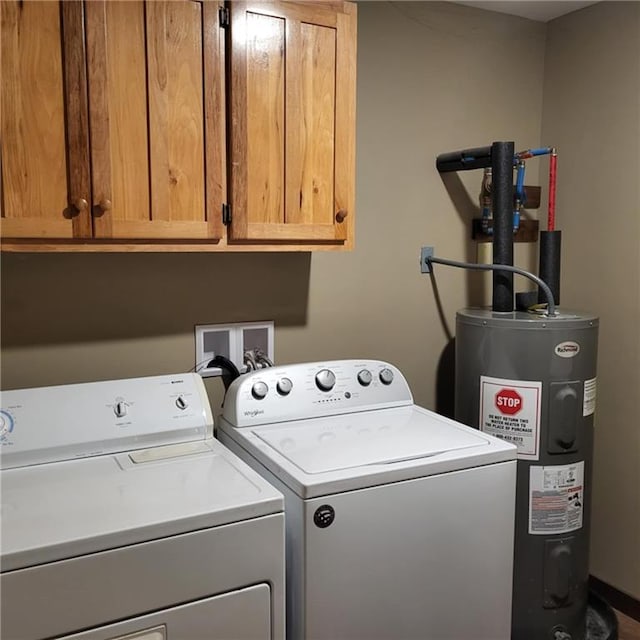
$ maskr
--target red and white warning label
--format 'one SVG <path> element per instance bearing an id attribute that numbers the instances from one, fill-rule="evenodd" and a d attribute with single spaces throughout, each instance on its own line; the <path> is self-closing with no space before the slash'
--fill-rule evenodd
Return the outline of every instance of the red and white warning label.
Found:
<path id="1" fill-rule="evenodd" d="M 553 466 L 530 466 L 529 503 L 529 534 L 567 533 L 581 528 L 583 523 L 584 481 L 584 461 L 567 465 Z"/>
<path id="2" fill-rule="evenodd" d="M 480 409 L 479 424 L 482 431 L 490 434 L 516 445 L 518 449 L 517 456 L 522 459 L 539 460 L 539 440 L 541 412 L 542 381 L 532 381 L 512 380 L 482 376 L 480 380 Z"/>

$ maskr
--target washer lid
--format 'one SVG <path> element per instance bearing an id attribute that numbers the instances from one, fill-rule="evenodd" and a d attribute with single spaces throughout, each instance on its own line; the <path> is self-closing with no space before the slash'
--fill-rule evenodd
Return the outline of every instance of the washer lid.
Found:
<path id="1" fill-rule="evenodd" d="M 454 423 L 433 414 L 427 415 L 411 407 L 406 407 L 357 413 L 333 418 L 325 418 L 288 423 L 284 426 L 259 428 L 252 430 L 255 436 L 306 474 L 318 474 L 371 465 L 388 464 L 431 457 L 462 450 L 488 446 L 488 438 L 479 432 L 457 428 Z"/>

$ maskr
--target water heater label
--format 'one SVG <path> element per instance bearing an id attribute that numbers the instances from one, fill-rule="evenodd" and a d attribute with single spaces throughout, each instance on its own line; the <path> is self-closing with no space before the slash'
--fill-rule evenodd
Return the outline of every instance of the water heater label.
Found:
<path id="1" fill-rule="evenodd" d="M 480 381 L 480 409 L 479 424 L 482 431 L 516 445 L 518 449 L 517 455 L 518 459 L 539 460 L 539 452 L 542 382 L 534 381 L 512 380 L 481 376 Z"/>
<path id="2" fill-rule="evenodd" d="M 554 350 L 556 355 L 563 358 L 571 358 L 576 356 L 580 351 L 580 346 L 577 342 L 571 341 L 567 341 L 557 344 Z"/>
<path id="3" fill-rule="evenodd" d="M 548 534 L 563 534 L 580 529 L 583 524 L 584 478 L 584 461 L 567 465 L 549 466 L 530 466 L 529 496 L 529 534 L 539 535 Z"/>
<path id="4" fill-rule="evenodd" d="M 583 407 L 583 416 L 585 417 L 594 414 L 596 406 L 596 390 L 597 386 L 596 381 L 596 377 L 592 379 L 586 380 L 584 382 Z"/>

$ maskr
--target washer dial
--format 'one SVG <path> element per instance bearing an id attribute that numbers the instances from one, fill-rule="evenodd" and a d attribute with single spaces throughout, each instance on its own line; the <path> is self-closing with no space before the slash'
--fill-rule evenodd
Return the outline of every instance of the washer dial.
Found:
<path id="1" fill-rule="evenodd" d="M 363 369 L 357 373 L 357 379 L 361 386 L 369 386 L 373 380 L 371 372 L 367 369 Z"/>
<path id="2" fill-rule="evenodd" d="M 268 392 L 268 388 L 267 384 L 261 381 L 257 381 L 259 382 L 254 383 L 251 390 L 253 397 L 258 400 L 261 400 L 265 398 Z"/>
<path id="3" fill-rule="evenodd" d="M 276 387 L 277 391 L 280 395 L 285 396 L 291 392 L 293 385 L 292 381 L 289 378 L 283 377 L 277 383 Z"/>
<path id="4" fill-rule="evenodd" d="M 322 391 L 327 392 L 331 390 L 334 386 L 336 381 L 335 374 L 331 370 L 327 369 L 323 369 L 317 373 L 315 377 L 316 386 Z"/>
<path id="5" fill-rule="evenodd" d="M 385 368 L 380 371 L 379 376 L 380 381 L 384 384 L 388 385 L 392 383 L 394 378 L 394 375 L 392 370 L 388 368 Z"/>

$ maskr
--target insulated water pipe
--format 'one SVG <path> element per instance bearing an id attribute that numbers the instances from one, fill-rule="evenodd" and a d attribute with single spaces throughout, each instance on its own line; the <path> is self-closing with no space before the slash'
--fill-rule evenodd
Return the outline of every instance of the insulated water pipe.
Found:
<path id="1" fill-rule="evenodd" d="M 514 142 L 493 142 L 490 147 L 482 147 L 441 154 L 436 158 L 436 167 L 440 173 L 491 167 L 492 173 L 493 223 L 493 255 L 494 265 L 502 265 L 513 266 L 513 180 Z M 493 272 L 493 297 L 492 310 L 498 312 L 512 312 L 514 307 L 513 272 L 498 269 Z"/>
<path id="2" fill-rule="evenodd" d="M 556 188 L 557 174 L 557 152 L 555 148 L 550 148 L 549 180 L 548 213 L 547 230 L 540 232 L 539 261 L 538 274 L 547 283 L 551 290 L 556 304 L 560 303 L 561 244 L 561 231 L 555 229 Z M 538 289 L 538 301 L 543 302 L 545 295 L 543 291 Z"/>

